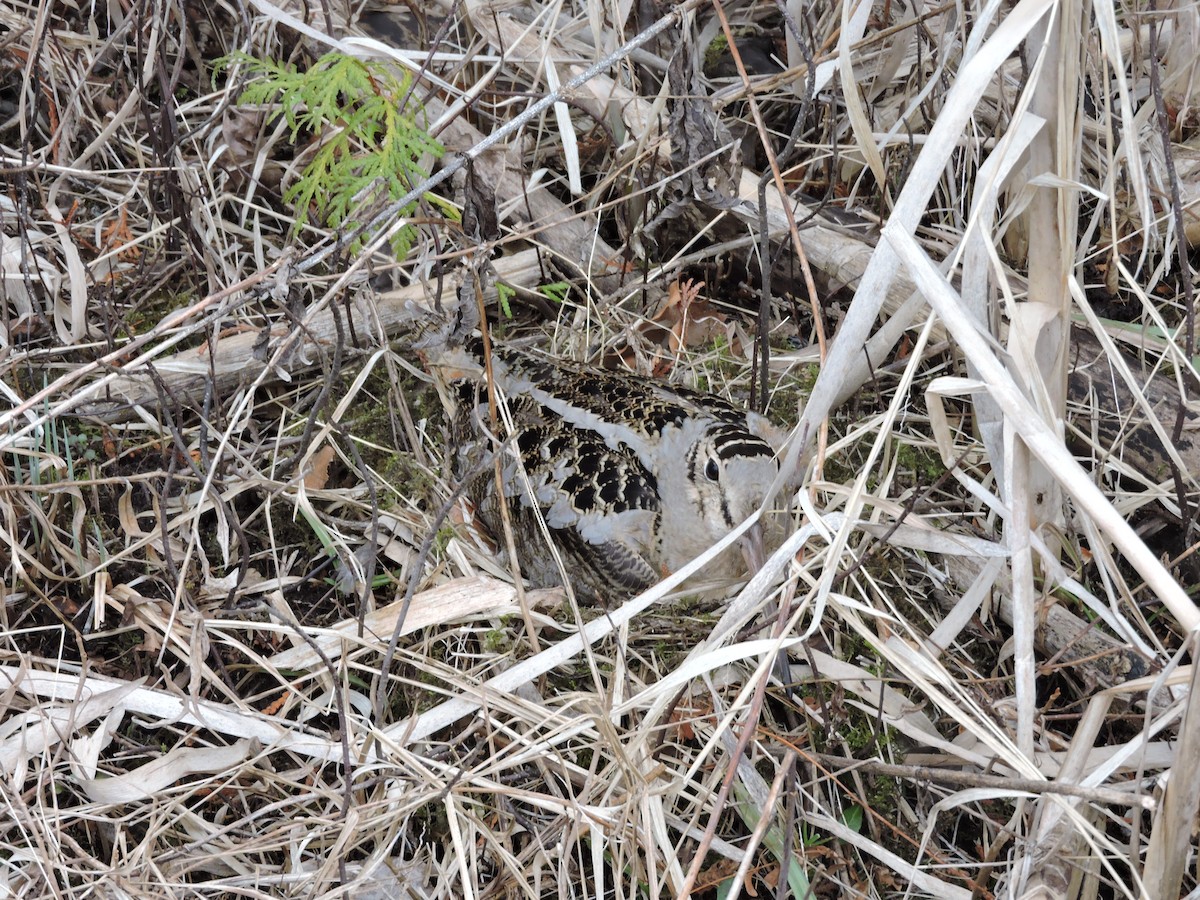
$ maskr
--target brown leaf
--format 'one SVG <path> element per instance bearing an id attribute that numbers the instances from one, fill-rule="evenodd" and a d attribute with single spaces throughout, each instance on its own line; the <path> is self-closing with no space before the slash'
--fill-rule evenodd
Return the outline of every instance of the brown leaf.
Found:
<path id="1" fill-rule="evenodd" d="M 334 457 L 334 450 L 331 445 L 326 445 L 313 454 L 310 467 L 304 478 L 304 484 L 307 489 L 314 490 L 322 490 L 328 482 L 330 464 Z"/>

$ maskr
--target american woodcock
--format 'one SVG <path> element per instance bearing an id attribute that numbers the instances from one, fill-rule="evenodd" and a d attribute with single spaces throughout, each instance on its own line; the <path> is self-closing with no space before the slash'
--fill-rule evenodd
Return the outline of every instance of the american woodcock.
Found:
<path id="1" fill-rule="evenodd" d="M 500 425 L 502 469 L 503 501 L 509 506 L 522 572 L 535 586 L 561 585 L 560 568 L 547 548 L 539 514 L 558 550 L 574 589 L 618 598 L 638 593 L 707 550 L 759 507 L 779 470 L 771 440 L 778 432 L 765 417 L 742 410 L 718 397 L 633 375 L 559 360 L 532 351 L 494 347 L 492 369 L 498 394 L 506 401 L 511 431 Z M 500 442 L 492 437 L 481 341 L 472 338 L 462 349 L 447 352 L 433 365 L 447 374 L 457 393 L 455 473 L 462 478 Z M 478 519 L 498 539 L 503 533 L 494 469 L 489 465 L 467 485 Z M 735 547 L 703 570 L 704 581 L 727 579 L 745 570 Z"/>

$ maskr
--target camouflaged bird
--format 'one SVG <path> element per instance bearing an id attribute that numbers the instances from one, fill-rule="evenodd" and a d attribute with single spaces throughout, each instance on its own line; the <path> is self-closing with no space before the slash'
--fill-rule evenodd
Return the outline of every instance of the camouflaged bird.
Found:
<path id="1" fill-rule="evenodd" d="M 494 470 L 489 466 L 467 486 L 478 520 L 497 538 L 503 534 L 499 503 L 508 503 L 523 575 L 536 586 L 561 585 L 560 569 L 546 548 L 538 512 L 557 547 L 575 590 L 607 597 L 636 595 L 705 551 L 759 507 L 779 470 L 770 439 L 778 433 L 765 417 L 742 410 L 717 397 L 630 374 L 561 361 L 532 351 L 495 347 L 491 371 L 511 417 L 511 439 L 501 448 L 503 496 L 498 498 Z M 496 444 L 491 433 L 481 342 L 476 337 L 437 362 L 457 393 L 455 474 L 464 478 Z M 745 574 L 735 547 L 704 569 L 705 581 Z"/>

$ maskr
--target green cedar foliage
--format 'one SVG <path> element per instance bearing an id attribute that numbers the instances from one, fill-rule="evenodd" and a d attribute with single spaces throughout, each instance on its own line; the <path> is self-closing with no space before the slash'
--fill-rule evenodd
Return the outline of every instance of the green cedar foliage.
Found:
<path id="1" fill-rule="evenodd" d="M 428 159 L 441 157 L 445 149 L 418 121 L 425 113 L 411 94 L 412 79 L 406 71 L 398 75 L 382 62 L 357 59 L 338 52 L 329 52 L 302 73 L 295 66 L 238 53 L 223 61 L 226 66 L 236 63 L 244 67 L 250 79 L 238 101 L 244 104 L 276 104 L 290 128 L 293 143 L 301 137 L 318 142 L 318 149 L 297 180 L 285 191 L 284 200 L 296 207 L 295 235 L 312 216 L 331 227 L 350 231 L 364 224 L 357 218 L 364 209 L 376 209 L 385 189 L 387 200 L 398 200 L 428 176 Z M 416 233 L 412 226 L 406 226 L 391 239 L 395 256 L 402 259 L 410 249 Z M 371 235 L 363 234 L 350 248 L 355 253 Z M 409 217 L 416 208 L 415 201 L 399 213 Z M 446 209 L 439 198 L 426 196 Z"/>

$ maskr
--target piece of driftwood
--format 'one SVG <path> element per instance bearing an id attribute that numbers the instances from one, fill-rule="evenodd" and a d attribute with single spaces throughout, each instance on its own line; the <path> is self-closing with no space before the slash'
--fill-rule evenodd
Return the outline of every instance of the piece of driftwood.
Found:
<path id="1" fill-rule="evenodd" d="M 76 405 L 74 414 L 113 423 L 144 417 L 158 420 L 162 404 L 195 409 L 208 392 L 221 397 L 251 385 L 258 379 L 270 384 L 320 369 L 336 342 L 354 333 L 365 351 L 373 350 L 419 320 L 418 310 L 428 305 L 428 286 L 417 284 L 382 294 L 372 303 L 359 302 L 313 313 L 303 324 L 278 323 L 261 330 L 240 330 L 222 335 L 200 347 L 170 354 L 133 370 L 123 370 L 108 382 L 102 394 Z M 530 250 L 496 261 L 496 276 L 513 286 L 531 289 L 541 282 L 542 270 L 536 252 Z M 275 352 L 285 339 L 289 343 L 285 355 Z"/>
<path id="2" fill-rule="evenodd" d="M 1039 659 L 1055 670 L 1061 670 L 1083 683 L 1085 694 L 1113 686 L 1147 674 L 1147 662 L 1130 644 L 1111 635 L 1096 623 L 1086 620 L 1050 599 L 1039 614 L 1039 626 L 1035 638 L 1040 654 Z M 945 569 L 956 590 L 932 592 L 942 610 L 948 614 L 980 575 L 985 560 L 968 556 L 947 556 L 942 558 Z M 1013 609 L 1011 582 L 1007 574 L 1001 573 L 992 586 L 993 614 L 1006 624 L 1011 624 Z"/>
<path id="3" fill-rule="evenodd" d="M 1095 466 L 1136 473 L 1148 490 L 1161 486 L 1167 493 L 1176 494 L 1175 474 L 1179 474 L 1183 488 L 1191 495 L 1198 489 L 1197 475 L 1200 471 L 1200 443 L 1195 439 L 1198 428 L 1196 404 L 1184 402 L 1173 367 L 1157 365 L 1161 350 L 1148 346 L 1143 353 L 1125 343 L 1107 349 L 1093 332 L 1079 325 L 1072 329 L 1072 353 L 1068 386 L 1071 405 L 1072 445 L 1077 455 L 1091 454 Z M 1180 437 L 1173 441 L 1173 432 L 1182 418 Z M 1167 512 L 1178 517 L 1178 506 L 1166 506 Z M 1124 372 L 1128 371 L 1137 387 L 1134 392 Z M 1198 394 L 1193 375 L 1190 388 Z"/>

